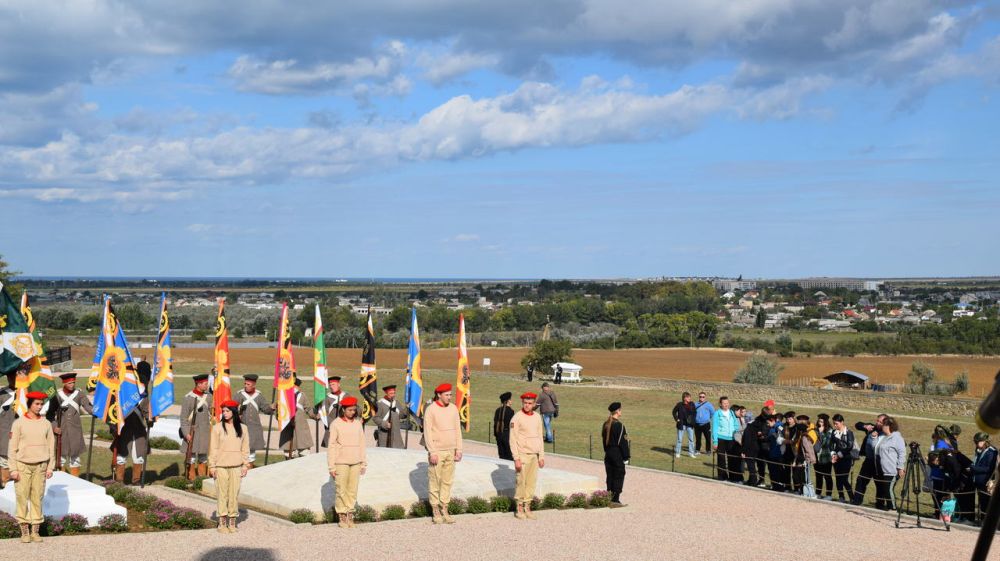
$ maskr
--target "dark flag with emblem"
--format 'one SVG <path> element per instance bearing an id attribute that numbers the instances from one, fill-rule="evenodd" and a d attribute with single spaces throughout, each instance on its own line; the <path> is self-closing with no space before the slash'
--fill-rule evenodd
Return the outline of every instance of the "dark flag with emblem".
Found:
<path id="1" fill-rule="evenodd" d="M 36 347 L 27 323 L 1 282 L 0 285 L 0 373 L 11 372 L 36 355 Z"/>
<path id="2" fill-rule="evenodd" d="M 377 397 L 377 376 L 375 350 L 375 340 L 370 307 L 368 307 L 367 326 L 362 357 L 362 362 L 359 383 L 360 393 L 363 399 L 361 413 L 362 420 L 367 422 L 374 414 Z"/>

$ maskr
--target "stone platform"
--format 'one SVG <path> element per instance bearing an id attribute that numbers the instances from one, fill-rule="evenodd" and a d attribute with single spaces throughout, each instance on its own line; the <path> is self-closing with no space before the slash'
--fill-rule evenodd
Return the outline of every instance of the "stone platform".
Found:
<path id="1" fill-rule="evenodd" d="M 334 506 L 335 485 L 329 476 L 324 449 L 322 453 L 253 469 L 242 482 L 239 500 L 242 505 L 285 517 L 295 509 L 309 509 L 319 517 Z M 373 506 L 378 512 L 388 505 L 401 505 L 407 508 L 415 501 L 427 498 L 427 453 L 419 450 L 368 448 L 368 472 L 360 479 L 358 503 Z M 456 466 L 452 496 L 456 498 L 489 497 L 498 495 L 513 496 L 515 485 L 513 462 L 478 455 L 466 455 Z M 571 494 L 575 492 L 591 492 L 600 488 L 597 477 L 546 467 L 540 470 L 536 495 L 543 496 L 548 493 Z M 215 496 L 214 481 L 208 478 L 203 484 L 203 492 Z"/>
<path id="2" fill-rule="evenodd" d="M 96 526 L 100 518 L 108 514 L 120 514 L 127 517 L 127 512 L 125 508 L 116 504 L 112 498 L 107 495 L 104 488 L 64 472 L 56 471 L 51 479 L 47 480 L 43 502 L 43 514 L 57 519 L 68 514 L 79 514 L 86 517 L 90 526 Z M 15 483 L 11 481 L 4 489 L 0 490 L 0 511 L 15 515 L 16 510 Z"/>

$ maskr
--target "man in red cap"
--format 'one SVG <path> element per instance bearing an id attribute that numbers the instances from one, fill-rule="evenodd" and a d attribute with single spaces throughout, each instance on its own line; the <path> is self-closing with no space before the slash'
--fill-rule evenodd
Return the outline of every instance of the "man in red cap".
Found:
<path id="1" fill-rule="evenodd" d="M 535 515 L 531 510 L 531 503 L 535 493 L 538 469 L 544 467 L 544 429 L 540 414 L 533 412 L 538 395 L 527 391 L 520 396 L 522 401 L 522 409 L 515 414 L 510 425 L 510 447 L 514 460 L 516 479 L 515 499 L 517 508 L 515 516 L 518 519 L 536 519 Z"/>
<path id="2" fill-rule="evenodd" d="M 85 448 L 85 444 L 81 418 L 81 412 L 92 414 L 92 403 L 86 394 L 76 388 L 77 373 L 73 372 L 59 374 L 63 386 L 62 390 L 55 393 L 51 400 L 47 415 L 53 426 L 53 431 L 60 443 L 62 449 L 56 451 L 57 465 L 64 464 L 71 475 L 79 477 L 80 472 L 81 456 Z"/>
<path id="3" fill-rule="evenodd" d="M 341 415 L 330 423 L 327 457 L 329 474 L 336 484 L 335 510 L 339 518 L 339 527 L 344 528 L 354 527 L 353 516 L 357 501 L 357 496 L 360 477 L 365 474 L 367 463 L 365 438 L 363 424 L 357 417 L 357 398 L 348 396 L 339 401 Z"/>
<path id="4" fill-rule="evenodd" d="M 435 388 L 435 400 L 425 409 L 424 424 L 424 444 L 428 454 L 428 498 L 433 510 L 433 524 L 454 523 L 454 519 L 447 512 L 454 476 L 455 462 L 461 461 L 463 441 L 458 409 L 451 402 L 453 394 L 451 384 L 444 383 Z"/>

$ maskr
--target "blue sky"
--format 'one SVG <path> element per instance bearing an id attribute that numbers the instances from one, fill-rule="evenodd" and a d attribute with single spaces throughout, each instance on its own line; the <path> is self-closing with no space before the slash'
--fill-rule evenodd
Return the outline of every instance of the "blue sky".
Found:
<path id="1" fill-rule="evenodd" d="M 0 238 L 0 254 L 26 275 L 603 278 L 690 275 L 777 277 L 836 275 L 877 277 L 999 275 L 1000 143 L 995 132 L 1000 122 L 1000 7 L 989 1 L 870 0 L 637 1 L 626 5 L 608 0 L 485 3 L 376 0 L 360 4 L 207 1 L 168 10 L 156 3 L 99 1 L 71 6 L 37 0 L 0 7 L 0 203 L 10 233 Z"/>

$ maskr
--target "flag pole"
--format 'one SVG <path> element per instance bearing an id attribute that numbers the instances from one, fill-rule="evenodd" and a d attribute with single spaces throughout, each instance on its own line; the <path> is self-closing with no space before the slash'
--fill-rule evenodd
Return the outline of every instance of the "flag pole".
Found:
<path id="1" fill-rule="evenodd" d="M 140 488 L 144 488 L 146 477 L 146 469 L 151 451 L 150 433 L 153 420 L 152 410 L 151 387 L 154 380 L 158 363 L 158 352 L 160 344 L 160 332 L 162 328 L 163 315 L 165 300 L 165 292 L 161 292 L 161 305 L 158 323 L 156 339 L 154 346 L 153 363 L 150 378 L 146 383 L 146 396 L 148 411 L 147 409 L 148 416 L 145 428 L 146 434 L 147 452 L 142 467 L 140 477 Z"/>
<path id="2" fill-rule="evenodd" d="M 95 433 L 96 418 L 92 413 L 91 418 L 92 419 L 89 440 L 89 447 L 87 461 L 87 465 L 86 472 L 84 478 L 87 482 L 91 481 L 91 464 L 92 460 L 93 444 Z"/>
<path id="3" fill-rule="evenodd" d="M 269 457 L 270 443 L 273 425 L 274 415 L 273 411 L 269 415 L 269 419 L 268 430 L 265 447 L 265 453 L 264 466 L 268 465 Z M 271 404 L 275 403 L 276 393 L 276 387 L 272 387 L 272 393 Z"/>

